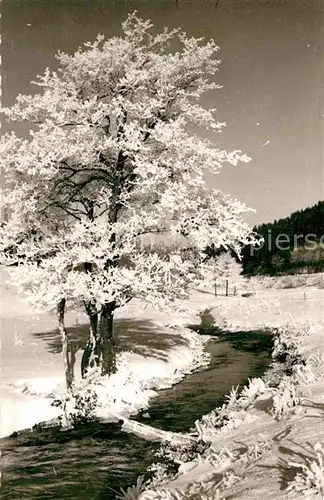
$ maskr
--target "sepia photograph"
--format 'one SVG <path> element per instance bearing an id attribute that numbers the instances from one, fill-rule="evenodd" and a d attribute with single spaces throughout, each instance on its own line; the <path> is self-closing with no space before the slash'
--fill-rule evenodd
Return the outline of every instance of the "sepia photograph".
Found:
<path id="1" fill-rule="evenodd" d="M 319 500 L 324 498 L 324 9 L 323 0 L 0 0 L 0 499 L 5 500 Z"/>

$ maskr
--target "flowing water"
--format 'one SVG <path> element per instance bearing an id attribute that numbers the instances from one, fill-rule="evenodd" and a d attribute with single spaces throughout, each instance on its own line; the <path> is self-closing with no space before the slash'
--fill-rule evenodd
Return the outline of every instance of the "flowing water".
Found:
<path id="1" fill-rule="evenodd" d="M 155 443 L 121 432 L 119 424 L 110 424 L 88 423 L 65 432 L 52 428 L 24 431 L 0 441 L 2 452 L 2 479 L 1 500 L 33 499 L 56 500 L 62 499 L 105 500 L 114 499 L 121 488 L 135 483 L 138 475 L 143 474 L 150 463 L 154 462 L 154 451 L 159 447 L 159 443 Z M 209 365 L 188 376 L 173 388 L 162 391 L 152 402 L 148 410 L 135 418 L 152 426 L 173 431 L 185 431 L 192 427 L 196 419 L 222 403 L 224 395 L 228 393 L 233 385 L 244 384 L 249 377 L 262 375 L 269 365 L 272 341 L 270 334 L 259 332 L 236 332 L 235 334 L 227 333 L 209 341 L 207 348 L 211 355 L 211 361 Z"/>
<path id="2" fill-rule="evenodd" d="M 239 384 L 245 385 L 249 378 L 261 376 L 269 365 L 271 360 L 270 355 L 272 348 L 272 336 L 266 332 L 239 332 L 229 333 L 223 334 L 216 339 L 209 341 L 207 349 L 212 356 L 209 365 L 186 377 L 183 381 L 173 388 L 161 391 L 159 395 L 153 399 L 148 411 L 145 411 L 135 419 L 157 428 L 178 432 L 189 430 L 196 420 L 224 402 L 225 395 L 229 393 L 232 387 Z M 219 336 L 218 330 L 212 328 L 208 330 L 209 335 L 214 329 Z"/>

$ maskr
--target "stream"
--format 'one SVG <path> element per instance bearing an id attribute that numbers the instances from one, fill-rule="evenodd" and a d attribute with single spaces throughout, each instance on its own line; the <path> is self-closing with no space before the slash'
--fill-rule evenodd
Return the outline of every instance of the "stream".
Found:
<path id="1" fill-rule="evenodd" d="M 56 428 L 37 429 L 36 431 L 26 430 L 12 436 L 0 440 L 0 447 L 2 451 L 2 475 L 1 500 L 31 499 L 58 500 L 62 499 L 105 500 L 113 500 L 120 491 L 135 483 L 138 476 L 143 475 L 148 466 L 154 462 L 154 451 L 159 448 L 159 443 L 153 443 L 124 432 L 120 430 L 120 424 L 102 424 L 95 422 L 77 426 L 69 431 L 61 432 Z M 244 385 L 248 378 L 262 376 L 271 363 L 272 338 L 267 332 L 214 332 L 209 329 L 208 334 L 217 334 L 217 338 L 209 340 L 206 348 L 211 355 L 210 364 L 189 375 L 181 382 L 169 389 L 162 390 L 157 397 L 153 399 L 148 409 L 133 419 L 151 426 L 176 432 L 187 431 L 194 425 L 194 421 L 221 404 L 233 385 Z"/>

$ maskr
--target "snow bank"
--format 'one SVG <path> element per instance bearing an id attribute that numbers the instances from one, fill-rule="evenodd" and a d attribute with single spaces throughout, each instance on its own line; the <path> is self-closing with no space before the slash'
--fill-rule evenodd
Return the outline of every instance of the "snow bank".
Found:
<path id="1" fill-rule="evenodd" d="M 97 380 L 93 388 L 99 396 L 100 406 L 96 413 L 101 419 L 111 415 L 121 418 L 136 414 L 139 409 L 147 408 L 150 398 L 156 396 L 159 390 L 168 388 L 182 380 L 184 376 L 200 366 L 208 364 L 209 356 L 204 349 L 207 339 L 185 329 L 181 329 L 181 337 L 185 339 L 185 343 L 166 352 L 166 359 L 158 359 L 154 357 L 146 357 L 130 352 L 124 352 L 119 356 L 117 373 L 108 378 Z"/>
<path id="2" fill-rule="evenodd" d="M 117 359 L 118 372 L 110 377 L 97 377 L 90 383 L 79 380 L 76 385 L 77 390 L 91 389 L 95 391 L 98 397 L 98 405 L 94 414 L 100 419 L 107 422 L 136 414 L 138 410 L 147 407 L 151 398 L 157 395 L 157 391 L 167 388 L 178 382 L 186 375 L 198 367 L 208 363 L 209 358 L 204 348 L 207 339 L 183 328 L 179 331 L 166 328 L 159 333 L 162 337 L 164 332 L 175 336 L 175 347 L 163 352 L 163 359 L 151 356 L 144 356 L 131 352 L 122 352 Z M 37 423 L 57 418 L 62 412 L 57 408 L 50 405 L 53 399 L 64 395 L 64 381 L 63 376 L 55 377 L 28 378 L 19 379 L 2 390 L 1 407 L 1 419 L 0 438 L 16 431 L 31 427 Z M 62 363 L 60 355 L 58 361 Z"/>
<path id="3" fill-rule="evenodd" d="M 0 437 L 9 436 L 12 432 L 28 428 L 40 422 L 57 418 L 61 413 L 59 409 L 50 405 L 54 396 L 64 395 L 64 385 L 63 364 L 60 352 L 60 339 L 57 332 L 56 317 L 52 314 L 33 314 L 19 296 L 15 287 L 11 285 L 9 273 L 0 265 L 1 346 L 0 387 Z M 98 379 L 95 389 L 99 397 L 98 416 L 106 420 L 114 420 L 122 416 L 128 416 L 147 406 L 150 398 L 155 396 L 158 390 L 172 386 L 197 367 L 208 362 L 208 357 L 203 350 L 207 338 L 203 338 L 184 328 L 184 318 L 177 316 L 171 319 L 175 326 L 166 327 L 170 322 L 170 313 L 166 311 L 156 311 L 135 300 L 117 314 L 116 323 L 123 338 L 123 353 L 118 356 L 118 373 L 110 378 Z M 67 327 L 74 327 L 74 331 L 87 320 L 82 313 L 67 312 L 66 321 Z M 79 374 L 81 351 L 76 354 L 75 370 L 77 387 L 83 387 Z M 127 351 L 130 345 L 137 348 L 142 355 Z M 150 347 L 153 339 L 154 349 Z"/>
<path id="4" fill-rule="evenodd" d="M 58 417 L 61 412 L 56 408 L 51 406 L 49 399 L 43 396 L 35 396 L 13 393 L 1 394 L 0 430 L 0 438 L 10 435 L 14 432 L 24 429 L 33 427 L 37 423 L 41 421 L 49 421 Z"/>

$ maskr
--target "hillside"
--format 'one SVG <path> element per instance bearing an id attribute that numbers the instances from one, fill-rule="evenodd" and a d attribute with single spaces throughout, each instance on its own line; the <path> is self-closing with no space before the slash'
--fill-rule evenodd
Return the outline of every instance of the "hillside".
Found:
<path id="1" fill-rule="evenodd" d="M 259 248 L 248 246 L 244 248 L 243 255 L 243 266 L 245 274 L 280 274 L 306 272 L 318 272 L 324 270 L 324 201 L 320 201 L 312 207 L 297 211 L 285 218 L 280 219 L 273 222 L 260 225 L 253 228 L 264 240 L 263 245 Z"/>

